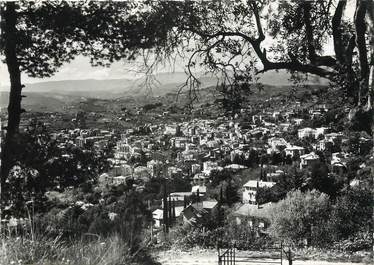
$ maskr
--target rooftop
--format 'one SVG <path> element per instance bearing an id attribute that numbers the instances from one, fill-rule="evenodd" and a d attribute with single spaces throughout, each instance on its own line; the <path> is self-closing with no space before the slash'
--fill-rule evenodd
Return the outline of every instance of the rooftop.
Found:
<path id="1" fill-rule="evenodd" d="M 261 181 L 255 180 L 251 180 L 249 181 L 242 186 L 247 187 L 271 187 L 275 185 L 277 183 L 273 182 Z"/>
<path id="2" fill-rule="evenodd" d="M 262 218 L 269 218 L 270 214 L 271 207 L 272 203 L 265 203 L 267 204 L 260 205 L 248 204 L 244 204 L 237 209 L 233 214 L 235 216 L 248 216 Z"/>

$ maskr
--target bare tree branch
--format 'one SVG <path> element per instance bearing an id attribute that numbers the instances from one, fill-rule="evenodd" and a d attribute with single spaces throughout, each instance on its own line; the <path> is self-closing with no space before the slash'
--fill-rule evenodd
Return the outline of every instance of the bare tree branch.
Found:
<path id="1" fill-rule="evenodd" d="M 259 35 L 257 39 L 255 40 L 258 42 L 263 42 L 261 41 L 265 40 L 265 36 L 262 28 L 261 21 L 257 4 L 254 0 L 252 3 L 252 5 L 254 14 L 256 22 L 258 33 Z"/>

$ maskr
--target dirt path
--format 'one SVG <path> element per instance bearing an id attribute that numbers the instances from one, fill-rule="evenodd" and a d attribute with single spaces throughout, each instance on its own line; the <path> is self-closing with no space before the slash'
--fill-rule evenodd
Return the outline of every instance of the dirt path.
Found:
<path id="1" fill-rule="evenodd" d="M 189 252 L 171 251 L 166 251 L 155 254 L 155 256 L 159 262 L 163 265 L 217 265 L 218 263 L 217 253 L 213 250 L 194 250 Z M 366 264 L 364 263 L 338 262 L 317 261 L 310 260 L 295 260 L 292 265 L 355 265 Z M 240 265 L 265 265 L 267 264 L 262 262 L 267 261 L 280 261 L 278 260 L 274 260 L 262 258 L 257 260 L 260 262 L 241 262 Z M 288 265 L 287 260 L 283 260 L 283 265 Z"/>

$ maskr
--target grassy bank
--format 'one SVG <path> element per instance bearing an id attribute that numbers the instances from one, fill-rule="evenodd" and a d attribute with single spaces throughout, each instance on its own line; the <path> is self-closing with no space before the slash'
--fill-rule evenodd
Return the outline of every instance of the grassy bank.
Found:
<path id="1" fill-rule="evenodd" d="M 109 265 L 132 264 L 156 264 L 146 253 L 138 252 L 136 258 L 131 255 L 125 243 L 117 236 L 113 236 L 101 239 L 97 239 L 88 241 L 86 240 L 64 241 L 57 238 L 53 239 L 40 236 L 33 240 L 20 237 L 14 238 L 7 238 L 2 240 L 0 255 L 0 264 L 19 265 L 27 264 L 38 265 Z"/>
<path id="2" fill-rule="evenodd" d="M 359 263 L 372 264 L 373 258 L 373 253 L 369 251 L 358 251 L 354 252 L 348 251 L 341 251 L 324 249 L 308 248 L 303 249 L 299 249 L 295 250 L 295 259 L 300 260 L 320 260 L 332 262 L 348 262 Z"/>

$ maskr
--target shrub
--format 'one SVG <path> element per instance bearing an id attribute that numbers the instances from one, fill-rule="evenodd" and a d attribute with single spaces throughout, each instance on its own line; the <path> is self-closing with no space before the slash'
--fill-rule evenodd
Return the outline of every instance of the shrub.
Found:
<path id="1" fill-rule="evenodd" d="M 175 238 L 174 242 L 177 247 L 184 249 L 189 249 L 198 246 L 204 248 L 215 248 L 218 246 L 221 248 L 226 248 L 235 244 L 236 248 L 243 250 L 266 248 L 273 245 L 274 241 L 267 236 L 263 235 L 259 236 L 247 225 L 242 224 L 238 225 L 234 222 L 230 222 L 223 227 L 220 227 L 213 230 L 205 230 L 194 228 L 190 226 L 184 226 L 177 229 L 174 234 Z"/>
<path id="2" fill-rule="evenodd" d="M 347 239 L 353 236 L 361 230 L 368 232 L 373 225 L 372 212 L 373 192 L 370 188 L 364 188 L 356 187 L 346 191 L 342 195 L 338 197 L 334 206 L 333 207 L 329 220 L 329 224 L 331 228 L 332 236 L 335 240 Z"/>
<path id="3" fill-rule="evenodd" d="M 372 237 L 371 237 L 369 232 L 361 232 L 352 236 L 347 239 L 337 242 L 333 245 L 333 248 L 337 250 L 355 252 L 357 251 L 368 250 L 370 251 L 372 248 Z"/>
<path id="4" fill-rule="evenodd" d="M 306 239 L 308 244 L 317 245 L 321 246 L 329 243 L 330 239 L 326 224 L 329 217 L 330 209 L 329 196 L 314 190 L 303 193 L 300 190 L 288 193 L 287 197 L 273 206 L 271 213 L 271 225 L 269 229 L 271 236 L 275 238 L 296 243 L 304 242 Z"/>
<path id="5" fill-rule="evenodd" d="M 175 234 L 176 238 L 175 242 L 177 246 L 183 249 L 189 249 L 198 246 L 205 248 L 215 248 L 218 242 L 225 243 L 222 239 L 222 235 L 224 232 L 224 228 L 218 228 L 214 230 L 208 231 L 210 230 L 204 231 L 205 230 L 196 229 L 192 227 L 184 226 L 185 227 L 178 228 Z"/>

